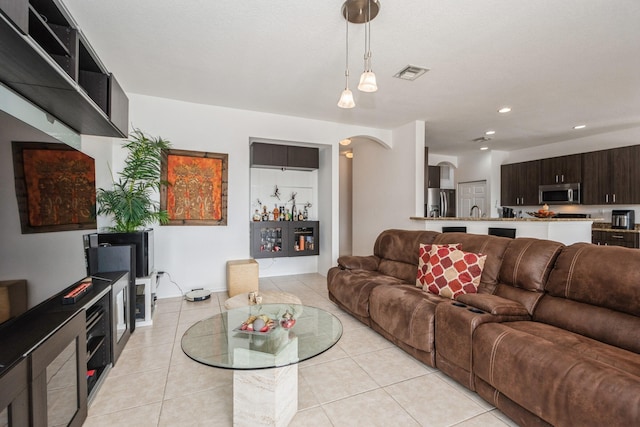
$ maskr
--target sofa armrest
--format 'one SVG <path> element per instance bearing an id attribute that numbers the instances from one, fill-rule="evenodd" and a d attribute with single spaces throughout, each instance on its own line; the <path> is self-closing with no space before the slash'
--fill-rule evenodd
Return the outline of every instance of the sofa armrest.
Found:
<path id="1" fill-rule="evenodd" d="M 528 318 L 529 314 L 525 306 L 518 302 L 494 295 L 488 294 L 465 294 L 459 296 L 456 301 L 483 311 L 483 312 L 498 316 L 523 316 Z"/>
<path id="2" fill-rule="evenodd" d="M 337 261 L 340 268 L 344 270 L 360 270 L 377 271 L 380 259 L 380 258 L 376 256 L 372 255 L 370 256 L 343 256 L 339 257 Z"/>

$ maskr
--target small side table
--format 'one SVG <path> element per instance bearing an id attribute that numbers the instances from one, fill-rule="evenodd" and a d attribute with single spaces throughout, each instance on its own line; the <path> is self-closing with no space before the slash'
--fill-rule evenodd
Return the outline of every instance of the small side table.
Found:
<path id="1" fill-rule="evenodd" d="M 242 293 L 246 293 L 259 290 L 259 263 L 254 259 L 247 259 L 243 260 L 233 260 L 227 261 L 226 268 L 228 293 L 231 298 Z"/>

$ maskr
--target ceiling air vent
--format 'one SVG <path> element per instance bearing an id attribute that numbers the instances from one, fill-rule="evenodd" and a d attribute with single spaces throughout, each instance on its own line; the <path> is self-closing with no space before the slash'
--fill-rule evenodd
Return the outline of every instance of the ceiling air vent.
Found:
<path id="1" fill-rule="evenodd" d="M 474 142 L 483 142 L 490 141 L 491 139 L 491 138 L 484 136 L 480 137 L 479 137 L 472 140 Z"/>
<path id="2" fill-rule="evenodd" d="M 408 65 L 395 74 L 394 77 L 405 80 L 412 81 L 416 79 L 427 72 L 429 69 L 422 67 L 412 65 Z"/>

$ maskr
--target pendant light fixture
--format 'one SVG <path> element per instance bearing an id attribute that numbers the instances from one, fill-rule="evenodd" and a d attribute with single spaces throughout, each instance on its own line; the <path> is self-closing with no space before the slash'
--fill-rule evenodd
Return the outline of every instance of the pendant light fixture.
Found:
<path id="1" fill-rule="evenodd" d="M 363 92 L 374 92 L 378 90 L 375 73 L 372 71 L 371 64 L 371 32 L 370 25 L 372 17 L 371 16 L 371 3 L 375 0 L 367 0 L 367 4 L 365 20 L 365 42 L 364 65 L 364 70 L 360 77 L 358 89 Z"/>
<path id="2" fill-rule="evenodd" d="M 348 84 L 349 72 L 348 62 L 349 58 L 348 28 L 349 20 L 349 12 L 348 7 L 345 7 L 346 36 L 346 57 L 345 80 L 345 88 L 342 93 L 337 105 L 341 108 L 349 109 L 355 107 L 355 103 L 352 92 L 349 88 Z"/>

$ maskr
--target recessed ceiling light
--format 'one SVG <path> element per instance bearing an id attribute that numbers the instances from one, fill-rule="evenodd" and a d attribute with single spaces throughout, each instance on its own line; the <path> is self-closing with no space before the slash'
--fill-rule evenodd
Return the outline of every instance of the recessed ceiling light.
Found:
<path id="1" fill-rule="evenodd" d="M 501 108 L 497 111 L 500 113 L 506 113 L 511 112 L 511 108 L 506 106 Z"/>
<path id="2" fill-rule="evenodd" d="M 493 130 L 489 130 L 485 132 L 485 135 L 494 135 L 496 132 Z"/>
<path id="3" fill-rule="evenodd" d="M 349 138 L 346 138 L 339 141 L 339 144 L 344 146 L 348 145 L 353 141 Z"/>
<path id="4" fill-rule="evenodd" d="M 353 152 L 346 152 L 345 155 L 346 158 L 351 159 L 352 159 L 354 155 L 353 156 Z"/>
<path id="5" fill-rule="evenodd" d="M 487 146 L 484 146 L 480 147 L 480 151 L 481 150 L 483 151 L 488 150 L 489 147 Z"/>
<path id="6" fill-rule="evenodd" d="M 586 127 L 586 125 L 582 124 L 581 125 L 577 125 L 572 128 L 576 130 L 587 128 Z"/>

